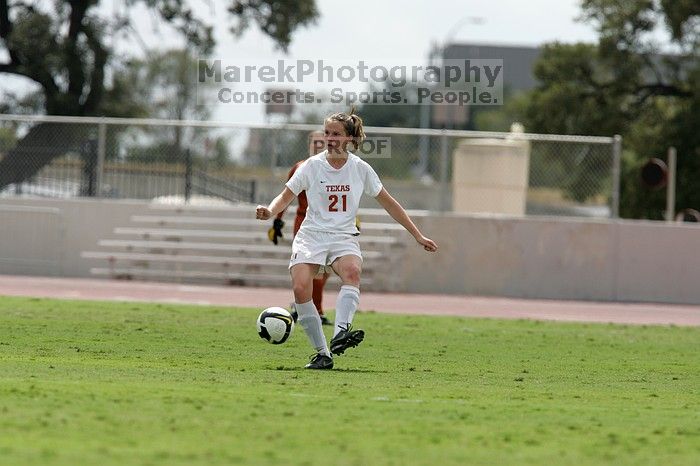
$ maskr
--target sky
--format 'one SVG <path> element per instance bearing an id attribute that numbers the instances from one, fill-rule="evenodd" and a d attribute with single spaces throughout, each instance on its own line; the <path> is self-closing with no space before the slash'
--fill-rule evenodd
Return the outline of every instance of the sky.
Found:
<path id="1" fill-rule="evenodd" d="M 580 0 L 498 0 L 488 1 L 462 0 L 408 0 L 399 2 L 370 0 L 339 1 L 335 0 L 317 0 L 320 17 L 316 24 L 296 31 L 287 55 L 276 49 L 272 41 L 257 29 L 252 28 L 236 41 L 227 31 L 225 15 L 219 14 L 223 4 L 217 1 L 214 8 L 220 8 L 215 31 L 218 45 L 214 56 L 227 63 L 249 60 L 253 62 L 260 60 L 309 58 L 367 60 L 380 63 L 397 60 L 419 64 L 425 63 L 432 45 L 459 42 L 536 46 L 551 41 L 574 42 L 583 41 L 592 42 L 596 40 L 594 28 L 575 20 L 580 13 Z M 261 123 L 265 119 L 262 106 L 217 105 L 212 119 L 239 122 Z"/>
<path id="2" fill-rule="evenodd" d="M 295 31 L 287 54 L 277 49 L 272 41 L 254 26 L 240 37 L 234 37 L 228 30 L 229 22 L 225 0 L 190 0 L 201 18 L 213 24 L 218 46 L 213 55 L 225 64 L 270 62 L 279 59 L 369 60 L 375 63 L 388 63 L 399 60 L 403 63 L 425 64 L 431 47 L 451 42 L 537 46 L 550 41 L 574 42 L 581 41 L 593 42 L 597 38 L 593 28 L 575 20 L 580 13 L 579 0 L 490 0 L 440 0 L 420 1 L 356 0 L 350 1 L 316 0 L 320 16 L 316 23 Z M 171 47 L 177 45 L 178 37 L 142 7 L 131 7 L 130 13 L 141 42 L 150 47 Z M 265 121 L 263 106 L 259 105 L 216 105 L 212 112 L 212 119 L 242 123 L 261 123 Z M 28 87 L 19 79 L 0 74 L 2 81 L 0 88 L 19 90 Z M 100 5 L 106 14 L 124 11 L 124 0 L 105 0 Z M 141 47 L 137 41 L 113 43 L 121 52 L 137 50 Z"/>
<path id="3" fill-rule="evenodd" d="M 289 52 L 291 56 L 317 55 L 330 56 L 348 54 L 379 58 L 399 55 L 419 60 L 424 58 L 433 42 L 457 41 L 525 45 L 536 45 L 555 40 L 570 42 L 595 40 L 595 32 L 590 26 L 574 21 L 579 12 L 579 0 L 507 0 L 479 1 L 433 0 L 429 1 L 407 0 L 403 2 L 358 0 L 343 2 L 331 0 L 317 0 L 320 17 L 316 25 L 298 30 L 294 35 Z M 218 22 L 217 27 L 217 38 L 219 42 L 219 54 L 235 53 L 241 56 L 254 57 L 261 54 L 268 56 L 283 56 L 274 50 L 273 43 L 257 30 L 251 30 L 238 41 L 233 42 L 222 27 L 224 22 Z M 341 5 L 352 5 L 342 9 Z"/>
<path id="4" fill-rule="evenodd" d="M 453 42 L 518 45 L 538 45 L 553 41 L 572 42 L 597 40 L 594 28 L 575 20 L 580 13 L 580 0 L 497 0 L 489 1 L 461 0 L 407 0 L 399 2 L 383 0 L 359 0 L 340 2 L 336 0 L 316 0 L 320 15 L 316 24 L 295 31 L 287 55 L 275 48 L 273 42 L 257 29 L 252 28 L 235 42 L 226 29 L 225 15 L 220 15 L 216 27 L 217 49 L 214 55 L 229 64 L 242 60 L 304 59 L 346 60 L 356 62 L 360 59 L 376 63 L 388 63 L 398 60 L 404 63 L 425 64 L 432 46 Z M 229 121 L 259 123 L 265 119 L 262 106 L 217 105 L 212 119 Z"/>

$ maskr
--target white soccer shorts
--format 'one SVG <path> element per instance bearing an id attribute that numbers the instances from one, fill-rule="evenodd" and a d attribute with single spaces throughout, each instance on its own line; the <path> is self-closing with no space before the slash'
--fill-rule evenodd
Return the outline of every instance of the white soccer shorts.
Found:
<path id="1" fill-rule="evenodd" d="M 304 263 L 317 264 L 321 266 L 330 266 L 337 258 L 347 255 L 353 255 L 357 256 L 362 260 L 361 250 L 359 244 L 359 235 L 355 235 L 347 233 L 334 233 L 315 231 L 308 231 L 301 227 L 294 238 L 292 246 L 292 251 L 289 268 L 300 263 Z"/>

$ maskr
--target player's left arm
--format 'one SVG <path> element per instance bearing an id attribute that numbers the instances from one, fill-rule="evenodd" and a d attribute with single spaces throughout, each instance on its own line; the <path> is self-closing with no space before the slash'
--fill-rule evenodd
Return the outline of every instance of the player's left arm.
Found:
<path id="1" fill-rule="evenodd" d="M 381 191 L 379 193 L 375 198 L 382 207 L 388 212 L 390 216 L 400 224 L 415 238 L 417 242 L 423 246 L 426 251 L 432 252 L 436 252 L 438 248 L 437 244 L 432 240 L 424 236 L 413 222 L 402 206 L 388 193 L 386 189 L 382 187 Z"/>

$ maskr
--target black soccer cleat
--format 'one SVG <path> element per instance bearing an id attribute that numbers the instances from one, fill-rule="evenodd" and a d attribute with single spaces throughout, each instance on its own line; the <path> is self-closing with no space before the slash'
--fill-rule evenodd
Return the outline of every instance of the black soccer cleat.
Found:
<path id="1" fill-rule="evenodd" d="M 333 369 L 333 360 L 332 358 L 321 353 L 318 353 L 312 357 L 310 362 L 304 368 L 311 369 L 321 369 L 319 370 L 328 369 Z"/>
<path id="2" fill-rule="evenodd" d="M 334 324 L 333 323 L 328 317 L 324 315 L 320 315 L 320 317 L 322 325 L 330 326 Z"/>
<path id="3" fill-rule="evenodd" d="M 331 353 L 335 355 L 340 355 L 344 353 L 346 349 L 358 346 L 363 340 L 366 333 L 362 330 L 352 330 L 352 326 L 349 324 L 344 328 L 341 327 L 341 331 L 331 340 L 330 347 Z"/>

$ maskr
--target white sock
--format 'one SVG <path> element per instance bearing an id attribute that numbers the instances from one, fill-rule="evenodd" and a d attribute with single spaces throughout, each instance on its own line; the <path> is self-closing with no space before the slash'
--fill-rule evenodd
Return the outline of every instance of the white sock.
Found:
<path id="1" fill-rule="evenodd" d="M 336 300 L 335 326 L 334 329 L 334 337 L 343 329 L 352 323 L 356 311 L 359 305 L 360 291 L 357 287 L 349 285 L 342 285 Z"/>
<path id="2" fill-rule="evenodd" d="M 295 308 L 299 314 L 298 322 L 304 330 L 311 344 L 317 352 L 318 352 L 330 357 L 330 354 L 324 333 L 323 334 L 321 319 L 312 300 L 305 303 L 295 303 Z"/>

